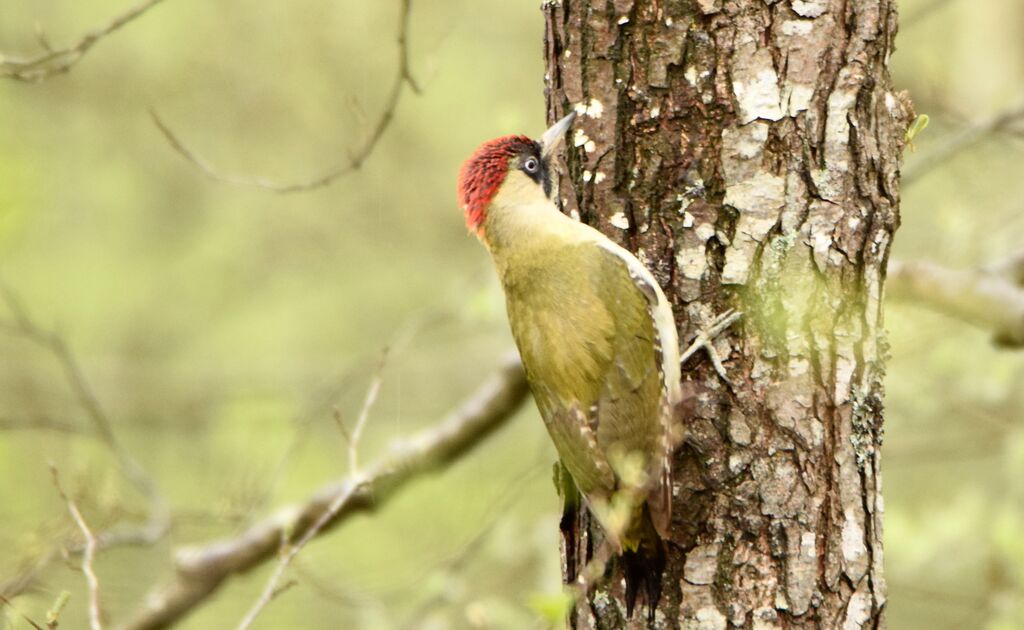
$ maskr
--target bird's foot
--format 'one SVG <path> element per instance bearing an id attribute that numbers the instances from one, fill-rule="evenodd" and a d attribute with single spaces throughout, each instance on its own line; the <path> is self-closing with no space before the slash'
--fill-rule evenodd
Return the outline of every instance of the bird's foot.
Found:
<path id="1" fill-rule="evenodd" d="M 731 387 L 732 383 L 728 376 L 720 356 L 713 345 L 715 339 L 742 317 L 743 313 L 730 308 L 729 310 L 716 317 L 708 328 L 699 331 L 693 341 L 680 357 L 680 365 L 684 365 L 690 357 L 702 348 L 705 349 L 717 373 L 723 381 Z"/>

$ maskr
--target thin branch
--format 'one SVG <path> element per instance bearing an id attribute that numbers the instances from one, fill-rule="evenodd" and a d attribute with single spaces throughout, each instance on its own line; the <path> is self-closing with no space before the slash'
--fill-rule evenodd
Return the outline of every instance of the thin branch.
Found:
<path id="1" fill-rule="evenodd" d="M 1024 248 L 1021 251 L 994 262 L 984 267 L 983 271 L 988 274 L 1001 276 L 1020 287 L 1024 290 Z"/>
<path id="2" fill-rule="evenodd" d="M 411 0 L 402 0 L 399 19 L 400 27 L 397 39 L 399 62 L 391 88 L 379 118 L 370 135 L 365 142 L 349 155 L 348 159 L 322 174 L 306 180 L 294 182 L 282 182 L 263 176 L 238 175 L 226 173 L 187 145 L 160 116 L 153 108 L 149 110 L 154 123 L 174 150 L 208 177 L 216 181 L 234 185 L 258 188 L 282 194 L 308 191 L 324 187 L 360 169 L 376 148 L 383 135 L 391 125 L 401 97 L 406 86 L 418 95 L 421 89 L 412 75 L 407 42 L 411 7 Z"/>
<path id="3" fill-rule="evenodd" d="M 115 434 L 111 420 L 88 381 L 76 357 L 64 339 L 54 331 L 44 329 L 31 318 L 21 300 L 9 286 L 0 278 L 0 296 L 14 319 L 12 323 L 2 322 L 3 328 L 32 342 L 53 354 L 62 368 L 65 378 L 82 408 L 92 423 L 97 435 L 114 455 L 123 474 L 147 499 L 151 506 L 150 533 L 156 540 L 165 533 L 169 522 L 168 510 L 164 499 L 153 480 L 137 461 L 124 448 Z"/>
<path id="4" fill-rule="evenodd" d="M 0 53 L 0 78 L 8 78 L 26 82 L 39 82 L 58 74 L 66 73 L 83 58 L 86 53 L 98 42 L 144 14 L 163 0 L 143 0 L 123 13 L 114 17 L 104 24 L 84 34 L 78 41 L 64 48 L 54 49 L 50 46 L 44 33 L 37 27 L 36 37 L 45 51 L 33 56 L 19 57 Z"/>
<path id="5" fill-rule="evenodd" d="M 344 384 L 350 379 L 352 368 L 346 368 L 338 379 L 334 374 L 324 380 L 332 384 L 323 391 L 316 393 L 312 398 L 313 402 L 303 405 L 307 410 L 295 418 L 296 428 L 288 444 L 275 466 L 269 482 L 254 502 L 249 505 L 247 514 L 255 514 L 264 510 L 270 499 L 275 488 L 284 474 L 291 459 L 309 434 L 309 430 L 317 417 L 322 419 L 325 409 L 331 413 L 347 445 L 352 439 L 341 412 L 337 407 L 330 404 L 348 386 Z M 401 325 L 386 344 L 386 357 L 393 357 L 404 350 L 424 327 L 441 319 L 442 315 L 437 308 L 430 308 L 414 314 Z M 379 359 L 379 370 L 383 370 L 384 356 Z M 361 360 L 353 360 L 354 364 L 363 364 Z M 452 301 L 443 301 L 442 304 L 448 305 Z"/>
<path id="6" fill-rule="evenodd" d="M 374 510 L 383 505 L 409 482 L 429 472 L 443 468 L 466 455 L 502 425 L 516 412 L 527 397 L 527 385 L 518 358 L 509 357 L 498 371 L 458 408 L 436 426 L 393 445 L 390 452 L 366 467 L 358 479 L 348 478 L 329 484 L 304 503 L 285 508 L 236 537 L 194 548 L 179 550 L 176 556 L 176 577 L 172 583 L 151 592 L 143 606 L 126 626 L 127 630 L 166 628 L 206 601 L 231 577 L 253 569 L 275 557 L 282 539 L 300 541 L 333 505 L 338 507 L 317 533 L 323 535 L 355 514 Z"/>
<path id="7" fill-rule="evenodd" d="M 7 307 L 11 320 L 0 320 L 0 329 L 33 343 L 52 354 L 56 358 L 73 393 L 92 425 L 91 435 L 100 439 L 113 454 L 122 473 L 147 500 L 149 517 L 143 526 L 127 526 L 100 532 L 96 535 L 96 552 L 113 547 L 152 545 L 161 539 L 170 528 L 170 515 L 166 501 L 149 475 L 123 447 L 114 432 L 112 423 L 66 341 L 55 332 L 44 328 L 33 320 L 19 297 L 0 278 L 0 299 Z M 0 592 L 11 598 L 31 587 L 41 572 L 62 554 L 55 548 L 28 564 L 13 578 L 0 583 Z M 69 424 L 41 416 L 36 418 L 16 419 L 0 419 L 0 429 L 35 428 L 85 433 Z M 68 549 L 73 553 L 84 553 L 86 548 L 79 546 Z"/>
<path id="8" fill-rule="evenodd" d="M 992 332 L 997 343 L 1013 347 L 1024 346 L 1024 290 L 1019 279 L 1021 261 L 1024 255 L 1017 254 L 1006 261 L 978 270 L 952 270 L 927 262 L 908 262 L 890 261 L 887 278 L 887 293 L 892 298 L 917 302 Z"/>
<path id="9" fill-rule="evenodd" d="M 942 145 L 907 165 L 902 171 L 901 182 L 904 187 L 910 186 L 925 175 L 943 164 L 958 153 L 971 147 L 986 139 L 993 134 L 1013 130 L 1014 123 L 1024 120 L 1024 104 L 1015 108 L 999 114 L 989 119 L 968 127 L 955 134 Z"/>
<path id="10" fill-rule="evenodd" d="M 355 493 L 361 491 L 365 486 L 366 480 L 358 475 L 350 478 L 344 483 L 343 488 L 315 522 L 294 545 L 289 546 L 265 586 L 260 596 L 239 624 L 236 630 L 248 630 L 256 618 L 265 607 L 278 593 L 278 584 L 283 576 L 285 571 L 298 554 L 330 521 L 336 517 L 341 508 L 351 500 Z"/>
<path id="11" fill-rule="evenodd" d="M 349 592 L 342 587 L 333 576 L 329 577 L 320 576 L 304 563 L 304 559 L 299 558 L 293 564 L 293 570 L 303 585 L 311 589 L 319 599 L 328 601 L 337 606 L 348 609 L 353 608 L 361 608 L 367 605 L 371 605 L 377 602 L 371 602 L 370 598 L 361 593 L 357 594 Z"/>
<path id="12" fill-rule="evenodd" d="M 0 417 L 0 431 L 18 431 L 23 430 L 44 431 L 91 436 L 91 432 L 76 424 L 43 415 L 22 417 Z"/>
<path id="13" fill-rule="evenodd" d="M 349 461 L 349 476 L 344 485 L 345 490 L 339 493 L 327 509 L 293 546 L 288 547 L 264 588 L 260 596 L 237 626 L 237 630 L 248 630 L 262 610 L 284 590 L 278 586 L 286 570 L 301 551 L 330 521 L 334 520 L 341 508 L 351 499 L 352 495 L 365 485 L 365 480 L 358 467 L 358 451 L 363 431 L 366 425 L 371 411 L 378 398 L 382 380 L 383 370 L 388 352 L 384 349 L 378 367 L 368 389 L 354 429 L 348 441 Z M 287 541 L 285 536 L 283 542 Z"/>
<path id="14" fill-rule="evenodd" d="M 0 592 L 0 610 L 5 606 L 10 607 L 14 612 L 20 616 L 36 630 L 44 630 L 41 626 L 28 616 L 16 609 L 11 601 Z"/>
<path id="15" fill-rule="evenodd" d="M 347 436 L 350 475 L 353 479 L 357 477 L 359 472 L 358 459 L 358 449 L 369 414 L 377 400 L 382 381 L 383 370 L 387 359 L 387 348 L 382 353 L 377 369 L 368 389 L 355 426 L 351 434 Z"/>
<path id="16" fill-rule="evenodd" d="M 88 526 L 74 501 L 66 494 L 61 485 L 57 467 L 51 461 L 50 470 L 53 478 L 53 482 L 59 494 L 66 504 L 68 510 L 83 536 L 85 543 L 85 550 L 82 558 L 81 569 L 86 578 L 89 592 L 89 616 L 91 630 L 102 630 L 99 595 L 100 589 L 99 581 L 94 568 L 93 563 L 97 547 L 97 540 Z"/>

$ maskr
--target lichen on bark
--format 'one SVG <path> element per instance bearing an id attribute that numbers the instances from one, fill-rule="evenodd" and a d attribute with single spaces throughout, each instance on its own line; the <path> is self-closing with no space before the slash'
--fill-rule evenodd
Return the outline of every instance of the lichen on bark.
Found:
<path id="1" fill-rule="evenodd" d="M 674 459 L 672 529 L 665 589 L 654 626 L 670 628 L 865 628 L 883 625 L 886 596 L 882 565 L 882 511 L 879 448 L 881 437 L 885 350 L 881 305 L 889 246 L 898 223 L 899 167 L 905 129 L 913 115 L 907 99 L 892 88 L 887 67 L 897 26 L 893 0 L 566 0 L 545 3 L 548 118 L 553 121 L 573 108 L 579 115 L 559 191 L 565 212 L 593 225 L 636 254 L 649 266 L 673 302 L 683 341 L 730 306 L 744 310 L 744 320 L 715 343 L 734 384 L 723 383 L 706 360 L 692 359 L 683 372 L 695 397 L 687 424 L 688 439 Z M 614 567 L 571 615 L 576 628 L 619 627 L 624 617 L 621 576 Z M 567 540 L 577 572 L 595 551 L 600 532 L 581 511 Z M 641 614 L 631 625 L 646 625 Z"/>

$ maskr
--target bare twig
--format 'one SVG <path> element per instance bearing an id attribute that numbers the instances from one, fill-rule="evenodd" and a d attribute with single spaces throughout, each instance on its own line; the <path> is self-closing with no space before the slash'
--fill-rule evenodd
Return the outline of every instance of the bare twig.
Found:
<path id="1" fill-rule="evenodd" d="M 152 482 L 141 468 L 122 447 L 113 430 L 110 420 L 86 379 L 76 358 L 61 336 L 52 331 L 45 330 L 32 321 L 20 300 L 6 284 L 0 282 L 0 292 L 14 318 L 14 324 L 5 327 L 48 350 L 58 359 L 67 380 L 80 404 L 92 422 L 97 433 L 115 455 L 125 474 L 144 494 L 149 495 L 153 490 Z"/>
<path id="2" fill-rule="evenodd" d="M 1014 124 L 1024 119 L 1024 104 L 1013 109 L 1001 113 L 989 119 L 967 127 L 951 137 L 942 145 L 928 153 L 922 155 L 902 170 L 901 184 L 905 187 L 910 186 L 922 177 L 944 163 L 956 154 L 977 144 L 993 134 L 1012 130 Z"/>
<path id="3" fill-rule="evenodd" d="M 1018 254 L 1004 261 L 979 270 L 952 270 L 927 262 L 902 263 L 890 260 L 887 281 L 887 291 L 890 297 L 917 302 L 958 318 L 994 333 L 995 340 L 1002 345 L 1017 347 L 1024 345 L 1024 289 L 1019 281 L 1020 261 L 1024 256 Z"/>
<path id="4" fill-rule="evenodd" d="M 340 607 L 349 608 L 361 608 L 368 604 L 372 605 L 370 598 L 361 593 L 357 594 L 348 592 L 345 588 L 338 584 L 334 577 L 323 577 L 316 573 L 304 563 L 304 558 L 299 558 L 293 563 L 292 571 L 301 579 L 301 583 L 315 593 L 319 599 L 328 601 Z"/>
<path id="5" fill-rule="evenodd" d="M 1024 250 L 1023 250 L 996 261 L 984 267 L 983 271 L 988 274 L 1002 276 L 1024 290 Z"/>
<path id="6" fill-rule="evenodd" d="M 206 601 L 229 578 L 257 567 L 275 556 L 282 539 L 299 540 L 337 503 L 337 508 L 317 533 L 321 535 L 342 523 L 353 514 L 377 509 L 412 480 L 426 473 L 446 466 L 468 453 L 512 416 L 526 398 L 527 386 L 518 358 L 509 357 L 499 370 L 453 413 L 436 426 L 395 444 L 389 453 L 367 466 L 358 479 L 347 478 L 327 485 L 303 504 L 287 507 L 236 537 L 195 548 L 179 550 L 176 557 L 176 577 L 173 583 L 153 591 L 142 608 L 126 626 L 128 630 L 166 628 Z"/>
<path id="7" fill-rule="evenodd" d="M 20 616 L 30 625 L 36 630 L 44 630 L 39 624 L 29 617 L 16 609 L 10 600 L 1 593 L 0 594 L 0 608 L 7 606 L 11 608 L 14 612 Z"/>
<path id="8" fill-rule="evenodd" d="M 118 546 L 154 544 L 164 536 L 170 527 L 170 516 L 166 501 L 151 478 L 121 444 L 114 431 L 111 420 L 88 381 L 76 357 L 64 339 L 55 332 L 44 328 L 34 321 L 16 293 L 0 279 L 0 301 L 5 302 L 11 320 L 0 320 L 0 329 L 27 340 L 46 350 L 56 358 L 77 401 L 92 424 L 91 433 L 103 442 L 114 456 L 122 473 L 147 500 L 149 516 L 145 525 L 121 527 L 96 534 L 96 551 Z M 0 584 L 0 591 L 8 596 L 16 595 L 33 584 L 38 574 L 60 555 L 56 548 L 30 563 L 15 577 Z M 0 420 L 0 428 L 41 428 L 71 432 L 84 432 L 69 424 L 41 416 L 36 418 Z M 83 553 L 85 548 L 71 548 L 72 553 Z"/>
<path id="9" fill-rule="evenodd" d="M 285 549 L 280 561 L 265 586 L 260 596 L 237 626 L 237 630 L 248 630 L 262 610 L 284 590 L 278 586 L 286 570 L 300 552 L 329 522 L 335 518 L 338 512 L 365 483 L 358 466 L 358 451 L 362 435 L 370 413 L 378 397 L 387 353 L 386 348 L 382 353 L 381 359 L 367 392 L 354 429 L 348 439 L 349 463 L 349 476 L 344 485 L 344 490 L 337 495 L 330 505 L 296 543 Z M 287 542 L 286 536 L 283 542 Z"/>
<path id="10" fill-rule="evenodd" d="M 387 357 L 387 348 L 382 353 L 378 366 L 367 392 L 354 429 L 348 437 L 348 448 L 350 476 L 355 479 L 358 475 L 358 449 L 365 426 L 370 412 L 377 400 L 382 380 L 382 375 Z"/>
<path id="11" fill-rule="evenodd" d="M 247 630 L 252 624 L 260 613 L 279 592 L 278 585 L 285 571 L 297 555 L 338 513 L 344 505 L 350 501 L 355 493 L 362 490 L 367 482 L 364 478 L 356 476 L 350 476 L 343 486 L 342 491 L 337 494 L 328 507 L 296 543 L 288 547 L 257 600 L 237 626 L 238 630 Z"/>
<path id="12" fill-rule="evenodd" d="M 19 298 L 7 284 L 0 278 L 0 294 L 13 318 L 13 322 L 0 322 L 0 326 L 30 341 L 52 353 L 59 363 L 67 381 L 80 405 L 90 420 L 98 436 L 114 455 L 123 474 L 150 502 L 152 511 L 150 521 L 151 535 L 157 539 L 165 533 L 169 520 L 166 502 L 151 477 L 122 446 L 113 429 L 112 422 L 87 379 L 76 357 L 64 339 L 54 331 L 44 329 L 33 320 Z"/>
<path id="13" fill-rule="evenodd" d="M 47 416 L 38 415 L 19 418 L 0 417 L 0 431 L 39 430 L 70 434 L 93 435 L 85 429 L 75 424 Z"/>
<path id="14" fill-rule="evenodd" d="M 82 559 L 81 570 L 86 577 L 89 593 L 89 616 L 91 630 L 103 630 L 100 615 L 100 585 L 93 564 L 97 546 L 97 540 L 88 526 L 74 501 L 66 494 L 61 485 L 57 467 L 51 461 L 50 469 L 55 487 L 66 504 L 68 510 L 83 536 L 85 543 L 85 548 Z"/>
<path id="15" fill-rule="evenodd" d="M 321 392 L 317 393 L 306 407 L 306 411 L 296 418 L 297 428 L 274 468 L 269 482 L 256 501 L 252 502 L 248 509 L 248 514 L 256 514 L 264 509 L 288 466 L 291 459 L 306 438 L 315 419 L 323 417 L 325 410 L 331 414 L 347 445 L 351 442 L 351 435 L 340 410 L 332 403 L 346 386 L 354 371 L 351 367 L 343 370 L 341 374 L 328 375 L 325 379 L 325 383 L 331 383 Z M 401 354 L 423 327 L 441 320 L 445 315 L 441 310 L 440 304 L 450 309 L 451 299 L 442 299 L 437 307 L 425 309 L 419 313 L 415 313 L 402 324 L 386 343 L 386 353 L 388 358 Z M 383 370 L 384 356 L 379 359 L 379 370 Z M 353 364 L 363 365 L 364 361 L 355 358 Z"/>
<path id="16" fill-rule="evenodd" d="M 86 33 L 76 42 L 66 47 L 58 49 L 52 48 L 41 29 L 37 26 L 36 37 L 44 51 L 34 56 L 18 57 L 0 53 L 0 78 L 8 78 L 26 82 L 39 82 L 55 75 L 68 72 L 99 41 L 141 16 L 163 0 L 143 0 L 122 13 L 114 17 L 104 24 Z"/>
<path id="17" fill-rule="evenodd" d="M 258 188 L 282 194 L 308 191 L 326 186 L 360 169 L 373 152 L 392 122 L 401 97 L 406 86 L 418 95 L 420 87 L 412 75 L 407 41 L 412 0 L 401 0 L 399 23 L 400 27 L 397 39 L 399 62 L 391 89 L 376 124 L 366 141 L 349 155 L 348 159 L 320 175 L 303 181 L 291 182 L 280 182 L 268 177 L 228 174 L 216 167 L 208 160 L 185 144 L 154 109 L 150 110 L 151 118 L 173 149 L 211 179 L 228 184 Z"/>

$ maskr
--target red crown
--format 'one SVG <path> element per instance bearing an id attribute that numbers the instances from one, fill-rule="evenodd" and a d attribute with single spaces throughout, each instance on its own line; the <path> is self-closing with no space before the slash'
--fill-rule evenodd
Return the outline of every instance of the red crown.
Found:
<path id="1" fill-rule="evenodd" d="M 508 170 L 509 159 L 534 145 L 534 141 L 526 136 L 516 135 L 509 135 L 489 141 L 481 145 L 463 165 L 458 178 L 458 200 L 464 211 L 467 227 L 472 231 L 481 232 L 487 208 L 503 182 Z"/>

